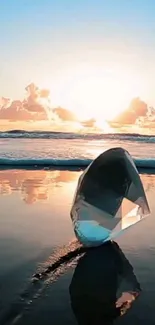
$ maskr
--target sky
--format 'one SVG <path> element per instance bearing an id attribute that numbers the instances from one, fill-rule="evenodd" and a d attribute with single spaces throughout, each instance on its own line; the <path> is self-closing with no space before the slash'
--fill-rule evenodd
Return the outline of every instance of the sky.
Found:
<path id="1" fill-rule="evenodd" d="M 61 106 L 73 111 L 82 119 L 90 118 L 96 116 L 98 120 L 103 116 L 108 119 L 125 109 L 133 97 L 139 97 L 150 105 L 155 105 L 155 94 L 154 90 L 155 78 L 155 22 L 154 18 L 155 6 L 155 0 L 80 0 L 76 1 L 70 0 L 6 0 L 0 2 L 0 42 L 1 46 L 0 57 L 0 96 L 8 97 L 14 99 L 23 99 L 25 95 L 25 87 L 33 82 L 40 87 L 49 89 L 52 107 Z"/>

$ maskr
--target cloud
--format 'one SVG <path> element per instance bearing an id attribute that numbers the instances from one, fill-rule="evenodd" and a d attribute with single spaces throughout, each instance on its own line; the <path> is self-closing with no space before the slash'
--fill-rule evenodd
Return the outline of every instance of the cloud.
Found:
<path id="1" fill-rule="evenodd" d="M 57 114 L 60 119 L 64 121 L 77 121 L 77 119 L 76 115 L 72 112 L 66 109 L 59 107 L 56 108 L 55 109 L 54 107 L 53 112 Z"/>
<path id="2" fill-rule="evenodd" d="M 11 103 L 11 99 L 9 98 L 1 97 L 0 100 L 0 107 L 7 108 L 9 107 Z"/>
<path id="3" fill-rule="evenodd" d="M 41 89 L 33 83 L 30 84 L 25 87 L 26 93 L 26 97 L 22 100 L 16 100 L 12 101 L 11 99 L 3 97 L 0 98 L 0 120 L 6 121 L 15 122 L 24 122 L 36 122 L 41 121 L 41 123 L 48 121 L 52 123 L 53 128 L 61 127 L 61 129 L 65 127 L 69 130 L 73 125 L 75 129 L 75 122 L 77 128 L 87 128 L 89 129 L 98 128 L 97 122 L 94 118 L 84 121 L 78 121 L 77 117 L 74 113 L 67 109 L 60 107 L 52 108 L 52 105 L 50 97 L 50 91 L 47 89 Z M 122 124 L 131 124 L 135 122 L 139 116 L 145 116 L 150 113 L 146 103 L 137 97 L 132 100 L 128 108 L 111 121 L 116 122 Z M 102 125 L 104 121 L 101 121 L 101 125 Z M 152 108 L 150 115 L 153 111 Z"/>
<path id="4" fill-rule="evenodd" d="M 18 101 L 13 101 L 9 107 L 5 108 L 1 108 L 0 113 L 0 119 L 5 119 L 11 121 L 23 121 L 36 120 L 47 119 L 47 117 L 44 110 L 41 110 L 35 114 L 34 112 L 30 112 L 28 109 L 24 108 L 24 106 L 22 102 Z"/>
<path id="5" fill-rule="evenodd" d="M 47 89 L 41 89 L 40 92 L 40 97 L 43 98 L 48 98 L 50 95 L 50 91 Z"/>
<path id="6" fill-rule="evenodd" d="M 32 83 L 25 88 L 26 92 L 26 95 L 23 101 L 17 100 L 11 101 L 11 99 L 2 97 L 0 100 L 0 120 L 6 120 L 12 122 L 18 122 L 23 121 L 27 122 L 30 121 L 34 122 L 39 121 L 46 121 L 50 120 L 52 122 L 56 122 L 53 124 L 61 124 L 61 122 L 76 122 L 77 120 L 76 115 L 67 109 L 61 107 L 53 108 L 52 107 L 50 96 L 50 91 L 47 89 L 41 89 Z"/>
<path id="7" fill-rule="evenodd" d="M 26 92 L 26 97 L 23 101 L 17 100 L 11 101 L 11 99 L 2 97 L 0 100 L 0 119 L 12 121 L 37 121 L 46 120 L 50 119 L 50 121 L 57 121 L 60 119 L 64 121 L 77 121 L 76 116 L 70 111 L 66 109 L 60 107 L 53 109 L 52 108 L 50 97 L 50 91 L 47 89 L 41 89 L 32 83 L 25 88 Z"/>
<path id="8" fill-rule="evenodd" d="M 9 120 L 10 122 L 25 121 L 45 121 L 49 119 L 52 121 L 57 121 L 60 119 L 66 121 L 75 121 L 76 117 L 69 110 L 65 109 L 59 107 L 54 109 L 50 108 L 52 107 L 50 97 L 50 91 L 47 89 L 41 89 L 32 83 L 25 88 L 26 92 L 26 98 L 23 99 L 23 101 L 17 100 L 12 101 L 10 98 L 3 98 L 5 97 L 0 98 L 0 120 Z"/>
<path id="9" fill-rule="evenodd" d="M 24 121 L 35 120 L 47 119 L 47 114 L 43 106 L 39 102 L 40 95 L 39 94 L 37 88 L 34 84 L 31 84 L 26 87 L 27 94 L 26 98 L 22 101 L 18 100 L 11 101 L 10 99 L 2 97 L 0 103 L 0 119 L 5 119 L 11 121 Z"/>
<path id="10" fill-rule="evenodd" d="M 122 124 L 132 124 L 136 122 L 137 118 L 144 116 L 147 116 L 148 112 L 148 107 L 146 103 L 139 98 L 137 97 L 132 100 L 128 108 L 125 110 L 114 119 L 113 118 L 113 122 L 116 122 Z"/>
<path id="11" fill-rule="evenodd" d="M 25 89 L 27 93 L 27 97 L 24 101 L 23 104 L 25 109 L 31 112 L 38 113 L 42 113 L 46 114 L 46 119 L 47 117 L 46 110 L 44 106 L 48 103 L 49 105 L 49 97 L 50 93 L 48 90 L 40 89 L 33 83 L 32 83 L 25 88 Z M 42 100 L 44 97 L 44 102 L 42 102 Z"/>
<path id="12" fill-rule="evenodd" d="M 82 126 L 89 128 L 91 128 L 95 126 L 96 124 L 96 120 L 94 118 L 81 122 Z"/>

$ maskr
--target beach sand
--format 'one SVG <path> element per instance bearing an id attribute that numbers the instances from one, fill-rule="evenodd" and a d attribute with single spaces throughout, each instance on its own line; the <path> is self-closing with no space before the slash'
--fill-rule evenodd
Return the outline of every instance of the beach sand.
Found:
<path id="1" fill-rule="evenodd" d="M 76 322 L 70 306 L 70 299 L 68 289 L 74 270 L 74 263 L 66 270 L 62 270 L 62 275 L 57 279 L 50 276 L 46 280 L 38 281 L 35 285 L 31 281 L 33 274 L 47 268 L 52 262 L 52 258 L 53 252 L 58 251 L 57 256 L 59 256 L 59 251 L 62 246 L 67 244 L 74 239 L 74 235 L 69 213 L 78 178 L 82 171 L 38 170 L 0 170 L 0 205 L 1 209 L 0 224 L 0 301 L 0 324 L 28 324 L 47 325 L 76 324 Z M 154 216 L 155 206 L 155 175 L 148 175 L 147 173 L 141 175 L 144 186 L 151 210 L 151 216 L 134 226 L 118 240 L 120 246 L 132 264 L 143 289 L 143 293 L 132 308 L 125 317 L 117 322 L 121 324 L 142 324 L 155 324 L 154 304 L 155 298 L 155 289 L 154 285 L 155 275 L 154 271 L 155 263 L 155 238 L 154 234 L 155 224 Z"/>

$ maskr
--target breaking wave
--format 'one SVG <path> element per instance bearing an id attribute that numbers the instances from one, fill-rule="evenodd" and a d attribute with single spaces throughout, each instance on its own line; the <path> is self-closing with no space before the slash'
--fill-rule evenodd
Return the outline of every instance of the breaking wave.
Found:
<path id="1" fill-rule="evenodd" d="M 92 159 L 64 159 L 44 158 L 31 158 L 33 159 L 25 158 L 20 159 L 16 158 L 0 158 L 0 166 L 10 168 L 14 167 L 18 168 L 31 167 L 42 168 L 59 167 L 66 168 L 66 167 L 70 168 L 75 167 L 83 168 L 88 166 L 92 161 Z M 155 169 L 155 158 L 144 158 L 138 159 L 140 158 L 134 158 L 134 161 L 137 167 L 137 168 L 154 169 Z"/>
<path id="2" fill-rule="evenodd" d="M 60 132 L 34 131 L 30 131 L 16 130 L 13 130 L 5 132 L 0 132 L 0 138 L 7 138 L 16 139 L 20 138 L 31 139 L 68 139 L 73 140 L 77 139 L 94 140 L 116 140 L 129 141 L 133 141 L 151 143 L 155 143 L 155 136 L 153 135 L 143 135 L 136 133 L 97 133 L 82 133 L 64 132 Z"/>

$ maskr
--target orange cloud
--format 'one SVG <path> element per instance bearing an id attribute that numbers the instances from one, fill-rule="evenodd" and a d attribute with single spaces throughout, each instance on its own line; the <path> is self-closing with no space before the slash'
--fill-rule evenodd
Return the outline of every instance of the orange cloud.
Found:
<path id="1" fill-rule="evenodd" d="M 17 100 L 11 101 L 10 99 L 2 97 L 0 100 L 0 119 L 12 121 L 35 121 L 48 120 L 50 114 L 51 120 L 57 120 L 58 118 L 64 121 L 77 121 L 75 114 L 68 110 L 60 107 L 53 109 L 51 108 L 50 93 L 49 89 L 39 89 L 33 82 L 25 88 L 26 92 L 26 97 L 23 101 Z"/>
<path id="2" fill-rule="evenodd" d="M 26 95 L 23 101 L 17 100 L 11 101 L 11 99 L 2 97 L 0 100 L 0 120 L 12 122 L 32 122 L 45 121 L 45 122 L 49 120 L 53 122 L 53 126 L 60 124 L 62 128 L 61 122 L 66 122 L 62 125 L 64 125 L 68 122 L 80 122 L 81 127 L 92 128 L 96 127 L 96 122 L 95 118 L 90 119 L 85 121 L 78 121 L 77 117 L 74 113 L 67 109 L 60 107 L 52 108 L 50 96 L 50 91 L 47 89 L 41 89 L 32 83 L 25 88 L 26 92 Z M 142 116 L 146 116 L 148 112 L 148 108 L 146 103 L 139 98 L 134 98 L 131 102 L 128 108 L 125 110 L 114 119 L 111 122 L 122 124 L 130 124 L 135 123 L 138 117 Z M 152 114 L 152 111 L 149 113 Z"/>
<path id="3" fill-rule="evenodd" d="M 57 114 L 60 119 L 66 121 L 77 121 L 77 118 L 75 114 L 68 110 L 60 107 L 56 107 L 58 108 L 53 109 L 53 112 Z"/>
<path id="4" fill-rule="evenodd" d="M 0 111 L 0 119 L 5 119 L 11 121 L 21 121 L 38 120 L 47 119 L 47 116 L 43 108 L 42 111 L 41 109 L 37 111 L 38 110 L 34 111 L 36 112 L 35 114 L 33 110 L 31 113 L 27 108 L 24 108 L 24 106 L 22 102 L 18 101 L 13 101 L 9 107 L 7 108 L 1 108 Z M 36 109 L 36 107 L 34 108 Z"/>
<path id="5" fill-rule="evenodd" d="M 146 116 L 148 112 L 148 108 L 146 103 L 139 98 L 137 97 L 132 100 L 128 108 L 125 110 L 114 119 L 113 122 L 116 122 L 122 124 L 130 124 L 135 123 L 138 117 L 145 116 Z"/>
<path id="6" fill-rule="evenodd" d="M 90 128 L 95 126 L 96 120 L 93 118 L 82 122 L 80 123 L 85 127 L 89 128 L 90 126 Z"/>

